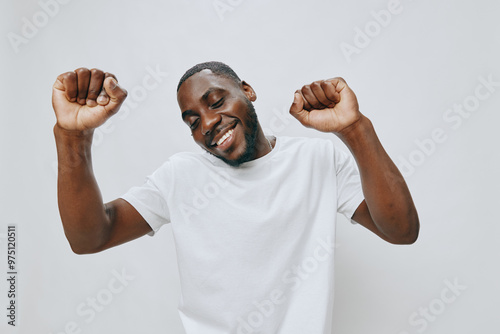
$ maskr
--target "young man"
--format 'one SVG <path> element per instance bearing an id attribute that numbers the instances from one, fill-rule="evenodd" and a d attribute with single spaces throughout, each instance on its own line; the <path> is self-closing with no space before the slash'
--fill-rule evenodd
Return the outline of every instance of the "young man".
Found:
<path id="1" fill-rule="evenodd" d="M 343 79 L 337 78 L 313 82 L 295 93 L 290 113 L 305 126 L 337 135 L 347 146 L 355 158 L 359 173 L 351 156 L 337 150 L 328 140 L 265 136 L 259 124 L 252 103 L 257 98 L 254 90 L 225 64 L 210 62 L 195 65 L 180 79 L 177 96 L 184 122 L 190 127 L 193 139 L 205 152 L 175 154 L 148 178 L 144 186 L 131 188 L 123 197 L 104 205 L 91 167 L 91 145 L 93 131 L 118 111 L 127 94 L 112 74 L 82 68 L 60 75 L 53 87 L 53 105 L 58 120 L 54 128 L 59 161 L 58 200 L 64 230 L 74 252 L 81 254 L 98 252 L 156 231 L 164 224 L 171 223 L 177 250 L 181 282 L 180 315 L 187 334 L 196 333 L 331 333 L 331 321 L 333 289 L 333 257 L 336 214 L 340 212 L 389 242 L 397 244 L 411 244 L 417 239 L 419 228 L 418 216 L 405 181 L 381 145 L 370 122 L 359 110 L 356 96 Z"/>

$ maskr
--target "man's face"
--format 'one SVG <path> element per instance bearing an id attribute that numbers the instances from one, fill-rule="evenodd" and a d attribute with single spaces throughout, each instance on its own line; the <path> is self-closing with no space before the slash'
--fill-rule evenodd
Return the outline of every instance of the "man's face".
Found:
<path id="1" fill-rule="evenodd" d="M 181 86 L 177 94 L 178 102 L 182 112 L 183 121 L 191 128 L 192 135 L 196 143 L 210 153 L 218 157 L 229 164 L 235 166 L 255 158 L 256 152 L 255 145 L 258 128 L 257 117 L 251 101 L 255 101 L 255 94 L 252 88 L 246 83 L 237 84 L 231 79 L 218 75 L 213 74 L 210 70 L 203 70 L 188 78 Z"/>

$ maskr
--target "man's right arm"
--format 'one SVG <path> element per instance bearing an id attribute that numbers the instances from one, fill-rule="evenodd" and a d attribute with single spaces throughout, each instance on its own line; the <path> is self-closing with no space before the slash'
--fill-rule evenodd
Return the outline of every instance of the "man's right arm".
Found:
<path id="1" fill-rule="evenodd" d="M 75 71 L 62 74 L 58 77 L 53 87 L 52 101 L 58 122 L 54 127 L 58 159 L 58 201 L 60 214 L 66 236 L 74 252 L 78 254 L 95 253 L 137 238 L 146 234 L 152 230 L 140 214 L 126 200 L 118 199 L 103 205 L 102 197 L 92 169 L 91 149 L 94 130 L 117 112 L 127 95 L 126 91 L 119 86 L 114 76 L 96 69 L 90 70 L 82 68 Z"/>

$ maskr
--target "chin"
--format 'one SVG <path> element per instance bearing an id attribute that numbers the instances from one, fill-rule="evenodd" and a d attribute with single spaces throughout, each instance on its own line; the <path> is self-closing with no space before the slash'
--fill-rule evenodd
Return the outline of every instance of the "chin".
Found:
<path id="1" fill-rule="evenodd" d="M 246 162 L 253 160 L 255 156 L 256 152 L 256 140 L 257 130 L 253 131 L 249 131 L 245 133 L 245 142 L 239 145 L 238 150 L 242 146 L 241 153 L 237 154 L 237 157 L 231 159 L 221 156 L 219 156 L 209 151 L 208 152 L 217 157 L 223 161 L 227 164 L 233 167 L 237 167 Z M 235 155 L 235 151 L 231 151 L 229 156 Z"/>
<path id="2" fill-rule="evenodd" d="M 221 156 L 217 155 L 212 152 L 208 151 L 209 153 L 225 162 L 227 164 L 233 167 L 237 167 L 241 165 L 243 163 L 253 160 L 253 155 L 254 157 L 255 153 L 253 150 L 248 150 L 248 144 L 244 143 L 245 147 L 242 153 L 241 153 L 235 158 L 231 159 Z M 228 155 L 232 156 L 234 152 L 232 152 Z"/>

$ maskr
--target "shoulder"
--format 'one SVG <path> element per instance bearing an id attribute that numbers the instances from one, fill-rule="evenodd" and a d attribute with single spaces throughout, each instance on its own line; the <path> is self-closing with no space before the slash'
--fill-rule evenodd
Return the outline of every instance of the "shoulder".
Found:
<path id="1" fill-rule="evenodd" d="M 169 184 L 179 181 L 185 178 L 191 178 L 200 176 L 202 173 L 199 171 L 205 171 L 213 168 L 213 163 L 208 156 L 208 153 L 201 152 L 197 153 L 193 152 L 179 152 L 171 156 L 150 175 L 149 174 L 148 179 L 156 183 Z"/>
<path id="2" fill-rule="evenodd" d="M 314 153 L 318 153 L 331 154 L 334 150 L 334 146 L 332 141 L 327 139 L 322 138 L 300 137 L 278 137 L 278 139 L 281 143 L 281 148 L 285 151 L 302 151 Z"/>
<path id="3" fill-rule="evenodd" d="M 310 161 L 317 168 L 321 167 L 338 169 L 348 163 L 351 163 L 351 155 L 343 148 L 337 144 L 334 143 L 334 138 L 330 139 L 325 138 L 295 137 L 279 137 L 281 144 L 281 152 L 293 158 L 294 160 L 303 162 L 305 160 Z"/>
<path id="4" fill-rule="evenodd" d="M 194 168 L 201 167 L 199 166 L 213 164 L 212 158 L 209 153 L 203 152 L 179 152 L 171 156 L 163 163 L 159 169 L 173 169 Z"/>

